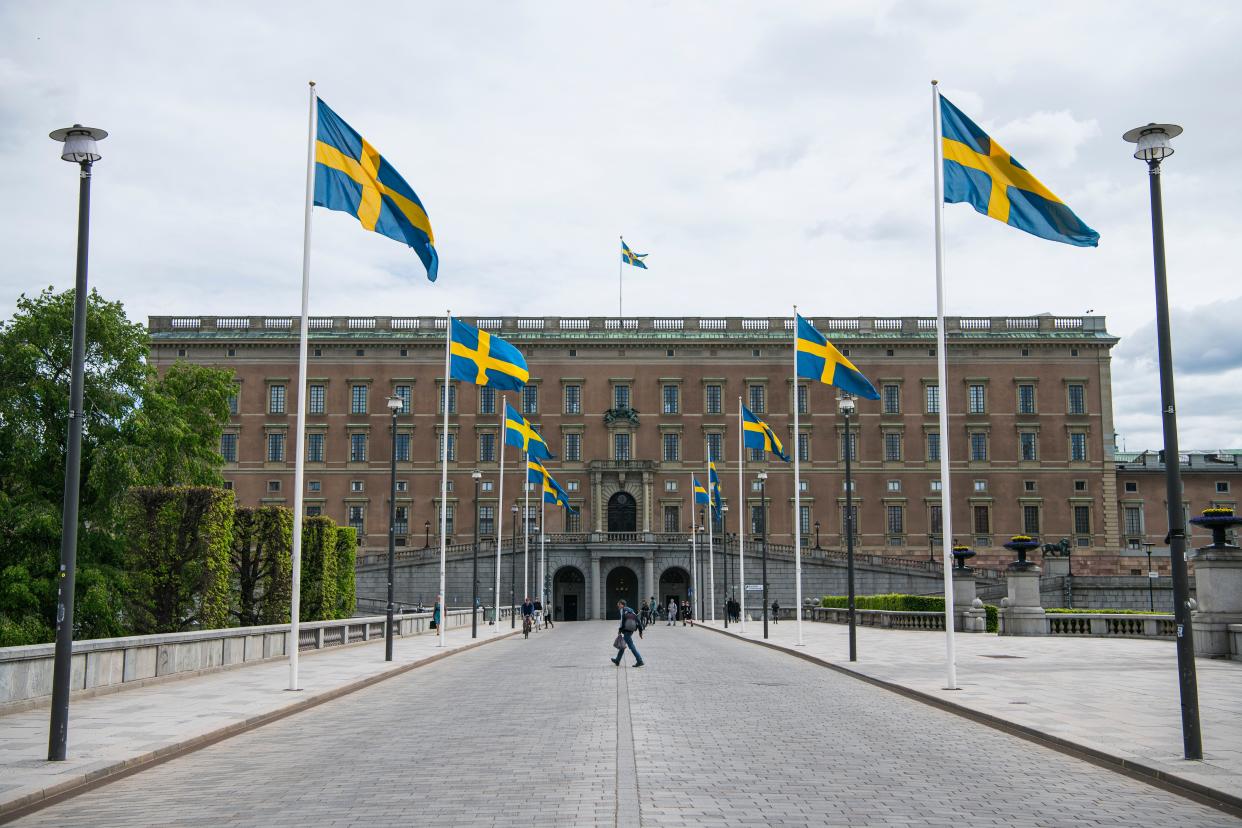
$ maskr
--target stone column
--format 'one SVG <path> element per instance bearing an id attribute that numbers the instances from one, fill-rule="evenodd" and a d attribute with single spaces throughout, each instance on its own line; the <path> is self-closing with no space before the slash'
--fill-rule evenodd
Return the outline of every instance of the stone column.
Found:
<path id="1" fill-rule="evenodd" d="M 645 557 L 644 564 L 644 583 L 646 591 L 640 595 L 640 607 L 642 600 L 656 596 L 656 584 L 654 580 L 654 553 L 650 551 L 644 553 Z"/>
<path id="2" fill-rule="evenodd" d="M 961 632 L 984 632 L 986 628 L 986 613 L 982 606 L 982 601 L 976 608 L 976 581 L 972 568 L 954 568 L 952 572 L 953 578 L 954 610 L 954 630 Z"/>
<path id="3" fill-rule="evenodd" d="M 1047 634 L 1046 615 L 1041 605 L 1040 584 L 1041 568 L 1031 563 L 1019 564 L 1011 564 L 1007 572 L 1008 595 L 1003 602 L 1002 613 L 1004 617 L 1004 634 L 1019 636 L 1039 636 Z"/>
<path id="4" fill-rule="evenodd" d="M 591 577 L 590 592 L 592 600 L 591 615 L 592 620 L 601 620 L 605 617 L 602 611 L 602 585 L 600 580 L 601 568 L 601 562 L 599 556 L 592 556 L 591 561 Z"/>
<path id="5" fill-rule="evenodd" d="M 1195 588 L 1198 608 L 1192 615 L 1195 655 L 1201 657 L 1227 657 L 1231 654 L 1229 624 L 1242 624 L 1242 549 L 1236 546 L 1216 545 L 1196 549 L 1190 559 L 1194 562 Z"/>

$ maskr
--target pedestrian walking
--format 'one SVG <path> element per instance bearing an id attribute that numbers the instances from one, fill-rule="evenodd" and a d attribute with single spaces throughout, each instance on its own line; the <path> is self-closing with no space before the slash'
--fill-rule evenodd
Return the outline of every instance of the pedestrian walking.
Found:
<path id="1" fill-rule="evenodd" d="M 667 621 L 666 626 L 670 626 L 675 625 L 678 613 L 678 606 L 675 599 L 670 599 L 667 609 Z"/>
<path id="2" fill-rule="evenodd" d="M 626 606 L 625 600 L 619 600 L 616 605 L 618 609 L 620 618 L 618 641 L 613 642 L 618 651 L 615 658 L 610 659 L 614 665 L 619 665 L 627 647 L 632 652 L 635 659 L 635 667 L 644 667 L 644 661 L 635 646 L 632 639 L 633 633 L 637 632 L 642 637 L 643 626 L 641 620 L 633 610 Z"/>
<path id="3" fill-rule="evenodd" d="M 433 617 L 431 625 L 431 629 L 438 629 L 441 622 L 441 603 L 439 597 L 437 597 L 433 610 Z"/>
<path id="4" fill-rule="evenodd" d="M 688 624 L 693 627 L 693 615 L 692 606 L 689 601 L 683 601 L 680 612 L 680 616 L 682 620 L 682 625 L 685 626 Z"/>
<path id="5" fill-rule="evenodd" d="M 773 624 L 778 623 L 779 618 L 778 614 L 780 607 L 778 601 L 773 600 L 771 607 Z"/>

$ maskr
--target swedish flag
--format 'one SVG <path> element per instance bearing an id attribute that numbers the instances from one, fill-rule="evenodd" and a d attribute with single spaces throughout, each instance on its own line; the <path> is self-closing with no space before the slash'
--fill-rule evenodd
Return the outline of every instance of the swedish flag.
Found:
<path id="1" fill-rule="evenodd" d="M 722 499 L 721 499 L 719 479 L 715 468 L 714 461 L 709 461 L 709 481 L 712 509 L 715 517 L 719 518 L 721 514 Z"/>
<path id="2" fill-rule="evenodd" d="M 802 317 L 797 315 L 796 363 L 798 377 L 814 379 L 826 384 L 835 386 L 853 395 L 869 399 L 879 399 L 880 395 L 864 375 L 821 334 Z"/>
<path id="3" fill-rule="evenodd" d="M 375 149 L 321 100 L 317 99 L 318 124 L 315 148 L 315 205 L 349 213 L 358 218 L 366 230 L 374 231 L 412 247 L 425 265 L 428 279 L 434 283 L 438 273 L 438 256 L 429 219 L 419 198 L 402 177 Z"/>
<path id="4" fill-rule="evenodd" d="M 743 404 L 742 409 L 743 441 L 745 447 L 755 449 L 774 454 L 786 463 L 791 461 L 790 456 L 784 453 L 782 443 L 772 429 L 745 406 Z"/>
<path id="5" fill-rule="evenodd" d="M 543 495 L 545 503 L 563 506 L 571 514 L 575 514 L 579 511 L 569 503 L 568 494 L 555 479 L 549 476 L 547 479 L 551 486 L 551 491 L 545 486 Z"/>
<path id="6" fill-rule="evenodd" d="M 695 504 L 709 504 L 710 500 L 707 488 L 697 480 L 697 478 L 692 477 L 692 485 Z"/>
<path id="7" fill-rule="evenodd" d="M 554 456 L 544 440 L 525 418 L 520 414 L 505 400 L 504 407 L 505 439 L 507 445 L 515 446 L 532 457 L 541 460 L 550 459 Z"/>
<path id="8" fill-rule="evenodd" d="M 452 378 L 482 386 L 490 385 L 500 390 L 520 390 L 529 378 L 527 363 L 519 351 L 504 340 L 454 318 L 451 321 L 450 374 Z"/>
<path id="9" fill-rule="evenodd" d="M 1083 247 L 1098 245 L 1099 234 L 1084 223 L 1065 204 L 946 98 L 940 95 L 942 141 L 944 165 L 944 199 L 946 203 L 968 202 L 979 212 L 1021 230 L 1045 239 Z"/>
<path id="10" fill-rule="evenodd" d="M 622 238 L 621 243 L 621 252 L 622 262 L 643 269 L 647 269 L 647 265 L 643 261 L 648 254 L 642 254 L 633 252 Z"/>

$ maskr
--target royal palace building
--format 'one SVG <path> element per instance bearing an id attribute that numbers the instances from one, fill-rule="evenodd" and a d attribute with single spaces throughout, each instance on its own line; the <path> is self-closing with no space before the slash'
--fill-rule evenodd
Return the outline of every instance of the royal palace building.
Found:
<path id="1" fill-rule="evenodd" d="M 794 386 L 791 319 L 779 317 L 480 317 L 467 320 L 522 349 L 532 376 L 524 391 L 507 393 L 455 382 L 448 387 L 449 427 L 443 428 L 445 321 L 444 317 L 310 317 L 307 401 L 305 509 L 357 528 L 363 549 L 387 547 L 392 433 L 389 397 L 402 399 L 396 419 L 397 545 L 418 548 L 438 542 L 441 442 L 447 435 L 449 456 L 448 530 L 450 542 L 471 542 L 477 521 L 481 537 L 495 536 L 499 515 L 521 497 L 522 469 L 509 449 L 504 503 L 499 502 L 500 414 L 504 395 L 530 419 L 558 456 L 546 465 L 568 492 L 578 515 L 551 508 L 542 527 L 546 533 L 690 532 L 690 475 L 704 476 L 708 450 L 716 458 L 728 511 L 723 531 L 759 535 L 765 514 L 756 473 L 765 469 L 769 541 L 792 545 L 796 519 L 805 545 L 840 548 L 845 540 L 844 424 L 833 387 L 803 380 Z M 1000 544 L 1019 532 L 1048 541 L 1071 540 L 1077 572 L 1130 572 L 1118 553 L 1160 546 L 1167 528 L 1155 459 L 1115 453 L 1109 354 L 1116 342 L 1100 316 L 950 317 L 947 321 L 949 384 L 942 390 L 937 380 L 934 318 L 812 318 L 882 393 L 879 401 L 859 400 L 851 425 L 857 541 L 863 550 L 901 558 L 938 557 L 943 530 L 938 458 L 946 441 L 952 457 L 954 541 L 975 547 L 982 565 L 1009 559 Z M 242 504 L 292 504 L 298 339 L 297 317 L 151 317 L 152 361 L 158 369 L 180 360 L 233 369 L 238 387 L 222 446 L 226 477 Z M 802 460 L 801 505 L 795 516 L 793 465 L 746 450 L 739 496 L 738 399 L 768 422 Z M 1229 501 L 1238 458 L 1226 455 L 1202 463 L 1207 495 L 1188 509 Z M 948 407 L 949 439 L 939 433 L 939 406 Z M 793 406 L 799 406 L 799 435 L 792 435 Z M 482 471 L 477 503 L 471 473 Z"/>

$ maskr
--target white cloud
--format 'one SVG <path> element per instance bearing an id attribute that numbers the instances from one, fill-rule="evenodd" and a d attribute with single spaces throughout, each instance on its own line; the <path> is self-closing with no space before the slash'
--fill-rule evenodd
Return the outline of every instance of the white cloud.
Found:
<path id="1" fill-rule="evenodd" d="M 428 205 L 442 256 L 441 281 L 428 286 L 411 251 L 361 230 L 346 215 L 315 213 L 312 305 L 315 313 L 434 312 L 611 313 L 619 233 L 650 255 L 651 271 L 627 276 L 626 308 L 651 315 L 690 305 L 703 313 L 783 313 L 794 300 L 813 314 L 926 314 L 932 311 L 930 78 L 1103 235 L 1099 250 L 1080 250 L 1036 240 L 955 204 L 945 210 L 951 312 L 995 314 L 1097 310 L 1124 339 L 1152 318 L 1147 176 L 1118 136 L 1140 122 L 1171 119 L 1187 126 L 1164 177 L 1171 297 L 1175 307 L 1197 306 L 1237 292 L 1234 240 L 1242 236 L 1242 160 L 1233 149 L 1242 113 L 1227 105 L 1242 67 L 1242 8 L 1188 1 L 1148 17 L 1116 4 L 1041 3 L 1037 11 L 968 1 L 839 4 L 561 3 L 369 4 L 365 15 L 343 16 L 329 3 L 103 4 L 4 4 L 0 10 L 0 316 L 9 314 L 19 293 L 72 284 L 75 177 L 45 135 L 76 120 L 111 130 L 94 183 L 91 282 L 138 318 L 161 313 L 291 313 L 298 306 L 307 79 L 403 173 Z M 1150 443 L 1146 369 L 1120 352 L 1115 367 L 1118 422 Z M 1225 379 L 1231 353 L 1206 344 L 1203 363 Z M 1234 433 L 1205 411 L 1201 439 Z M 1135 54 L 1161 54 L 1159 72 L 1136 69 Z M 1198 394 L 1189 378 L 1184 410 Z M 755 297 L 756 275 L 770 288 Z"/>

